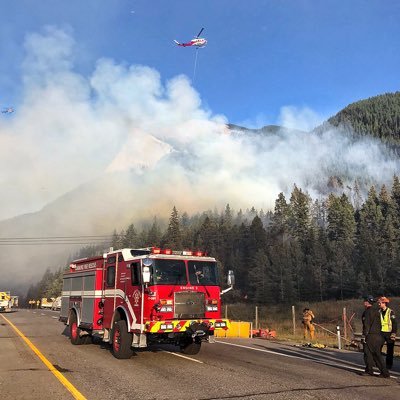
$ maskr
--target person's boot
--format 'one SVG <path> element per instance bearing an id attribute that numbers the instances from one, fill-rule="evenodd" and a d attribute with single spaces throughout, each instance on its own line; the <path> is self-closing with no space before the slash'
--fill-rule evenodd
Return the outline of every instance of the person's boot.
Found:
<path id="1" fill-rule="evenodd" d="M 360 376 L 374 376 L 374 375 L 373 371 L 370 371 L 366 370 L 364 371 L 359 373 Z"/>

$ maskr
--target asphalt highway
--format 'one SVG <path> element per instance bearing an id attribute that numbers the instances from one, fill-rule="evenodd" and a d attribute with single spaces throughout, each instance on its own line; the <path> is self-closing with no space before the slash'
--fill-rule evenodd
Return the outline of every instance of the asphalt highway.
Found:
<path id="1" fill-rule="evenodd" d="M 47 400 L 70 399 L 144 399 L 198 400 L 237 399 L 255 400 L 268 399 L 330 399 L 373 400 L 381 398 L 400 400 L 400 360 L 396 359 L 391 379 L 358 376 L 363 369 L 363 354 L 342 350 L 303 348 L 287 343 L 273 342 L 261 339 L 217 339 L 216 343 L 204 344 L 199 354 L 194 356 L 185 356 L 172 346 L 160 346 L 138 351 L 130 360 L 117 360 L 111 355 L 109 346 L 101 344 L 71 346 L 65 325 L 58 321 L 58 312 L 47 310 L 20 310 L 14 313 L 0 314 L 0 393 L 7 399 Z"/>

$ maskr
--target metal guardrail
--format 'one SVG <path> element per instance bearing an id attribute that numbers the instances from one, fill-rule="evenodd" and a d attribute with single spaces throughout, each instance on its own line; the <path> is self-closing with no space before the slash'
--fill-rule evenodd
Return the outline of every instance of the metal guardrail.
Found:
<path id="1" fill-rule="evenodd" d="M 353 336 L 354 336 L 353 341 L 356 342 L 361 342 L 361 339 L 363 335 L 361 334 L 363 333 L 354 333 Z M 397 347 L 400 347 L 400 337 L 398 336 L 397 335 L 395 342 L 395 344 L 393 344 Z"/>

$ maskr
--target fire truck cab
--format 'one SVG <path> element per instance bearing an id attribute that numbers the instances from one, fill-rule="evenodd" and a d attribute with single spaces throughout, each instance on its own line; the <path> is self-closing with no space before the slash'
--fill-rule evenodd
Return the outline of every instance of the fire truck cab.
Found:
<path id="1" fill-rule="evenodd" d="M 203 341 L 212 342 L 215 330 L 229 328 L 229 320 L 221 318 L 221 294 L 233 288 L 234 280 L 233 271 L 228 272 L 228 288 L 221 292 L 216 259 L 197 252 L 154 248 L 138 249 L 126 249 L 113 250 L 101 256 L 76 260 L 71 263 L 69 271 L 64 274 L 60 320 L 69 326 L 71 344 L 77 345 L 91 342 L 92 337 L 100 337 L 103 341 L 111 343 L 113 355 L 117 358 L 129 358 L 133 353 L 132 348 L 141 348 L 156 343 L 168 343 L 178 345 L 185 354 L 198 354 Z"/>

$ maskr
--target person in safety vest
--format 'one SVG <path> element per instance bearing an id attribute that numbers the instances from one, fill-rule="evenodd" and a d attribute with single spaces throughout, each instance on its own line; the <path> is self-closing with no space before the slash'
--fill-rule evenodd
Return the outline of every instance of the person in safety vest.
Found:
<path id="1" fill-rule="evenodd" d="M 367 296 L 367 300 L 372 306 L 366 308 L 362 316 L 363 330 L 363 336 L 361 340 L 364 346 L 365 357 L 364 358 L 366 362 L 366 367 L 364 372 L 360 373 L 360 375 L 370 376 L 374 376 L 374 372 L 373 369 L 375 365 L 379 369 L 380 373 L 379 377 L 384 378 L 390 378 L 390 375 L 384 363 L 381 352 L 385 340 L 381 334 L 381 328 L 382 328 L 379 308 L 373 305 L 375 301 L 372 296 Z"/>
<path id="2" fill-rule="evenodd" d="M 386 365 L 387 369 L 391 369 L 393 365 L 394 346 L 396 338 L 397 330 L 397 321 L 394 312 L 388 307 L 389 299 L 383 296 L 378 299 L 378 303 L 380 310 L 380 315 L 382 328 L 381 329 L 381 333 L 385 341 L 387 349 L 386 356 Z"/>
<path id="3" fill-rule="evenodd" d="M 309 332 L 311 340 L 315 339 L 314 338 L 315 328 L 313 324 L 313 321 L 315 317 L 312 311 L 308 308 L 304 308 L 303 313 L 302 321 L 304 329 L 304 338 L 305 340 L 307 336 L 307 332 Z"/>

